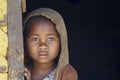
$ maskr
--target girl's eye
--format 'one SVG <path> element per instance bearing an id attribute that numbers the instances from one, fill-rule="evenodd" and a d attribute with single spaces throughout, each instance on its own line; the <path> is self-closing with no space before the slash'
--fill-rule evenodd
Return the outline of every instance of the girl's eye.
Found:
<path id="1" fill-rule="evenodd" d="M 33 40 L 31 41 L 38 41 L 40 39 L 35 37 L 31 39 Z"/>
<path id="2" fill-rule="evenodd" d="M 55 41 L 55 38 L 51 37 L 49 37 L 48 40 L 51 41 Z"/>

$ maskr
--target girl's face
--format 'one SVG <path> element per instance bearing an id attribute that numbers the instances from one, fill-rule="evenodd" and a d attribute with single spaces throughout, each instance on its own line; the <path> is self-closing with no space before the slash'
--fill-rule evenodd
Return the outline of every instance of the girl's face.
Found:
<path id="1" fill-rule="evenodd" d="M 60 44 L 60 40 L 54 24 L 47 20 L 40 20 L 35 22 L 30 26 L 30 27 L 27 38 L 27 48 L 29 55 L 33 60 L 33 62 L 42 63 L 54 62 L 55 58 L 58 56 L 59 52 Z"/>

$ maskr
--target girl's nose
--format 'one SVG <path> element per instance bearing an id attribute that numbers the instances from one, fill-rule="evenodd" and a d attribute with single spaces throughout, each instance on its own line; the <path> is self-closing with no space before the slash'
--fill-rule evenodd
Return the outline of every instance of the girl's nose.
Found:
<path id="1" fill-rule="evenodd" d="M 48 49 L 48 47 L 46 43 L 42 42 L 41 42 L 39 46 L 40 51 L 47 51 Z"/>

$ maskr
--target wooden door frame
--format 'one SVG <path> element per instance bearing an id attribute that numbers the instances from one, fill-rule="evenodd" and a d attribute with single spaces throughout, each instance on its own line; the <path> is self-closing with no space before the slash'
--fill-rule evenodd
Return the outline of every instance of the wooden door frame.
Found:
<path id="1" fill-rule="evenodd" d="M 21 3 L 24 4 L 22 3 L 26 0 L 7 0 L 7 5 L 8 9 L 7 7 L 8 24 L 8 54 L 7 56 L 9 68 L 8 75 L 8 80 L 24 80 L 24 55 L 23 51 L 24 53 L 23 48 L 23 36 L 22 21 L 22 15 Z M 24 9 L 23 11 L 27 10 L 26 9 L 25 3 L 24 6 L 22 8 Z"/>

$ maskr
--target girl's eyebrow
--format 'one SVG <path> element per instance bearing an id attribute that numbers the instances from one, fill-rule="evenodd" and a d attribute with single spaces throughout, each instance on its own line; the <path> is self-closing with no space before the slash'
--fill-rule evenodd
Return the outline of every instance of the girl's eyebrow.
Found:
<path id="1" fill-rule="evenodd" d="M 47 34 L 48 36 L 53 35 L 57 35 L 57 33 L 51 33 Z"/>
<path id="2" fill-rule="evenodd" d="M 53 32 L 52 32 L 45 35 L 50 36 L 54 35 L 57 36 L 57 33 Z M 35 33 L 30 33 L 30 36 L 39 36 L 39 34 Z"/>
<path id="3" fill-rule="evenodd" d="M 32 33 L 29 35 L 38 36 L 40 35 L 33 33 Z"/>

